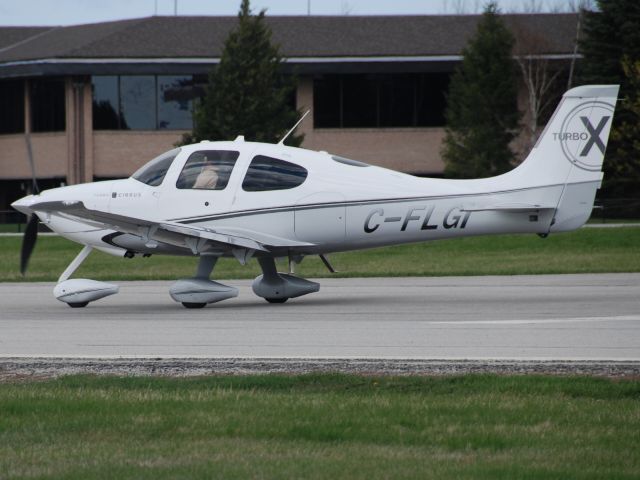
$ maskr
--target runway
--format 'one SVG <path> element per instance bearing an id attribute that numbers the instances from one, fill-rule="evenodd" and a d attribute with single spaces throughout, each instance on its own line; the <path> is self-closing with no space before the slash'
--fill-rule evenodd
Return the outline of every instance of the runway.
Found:
<path id="1" fill-rule="evenodd" d="M 582 275 L 343 279 L 320 279 L 321 292 L 277 305 L 269 304 L 251 293 L 250 280 L 224 281 L 240 288 L 240 297 L 198 310 L 186 310 L 167 295 L 170 282 L 120 282 L 120 294 L 96 302 L 83 309 L 70 309 L 52 296 L 53 283 L 0 283 L 0 357 L 159 358 L 370 359 L 587 360 L 640 361 L 640 274 L 590 274 Z"/>

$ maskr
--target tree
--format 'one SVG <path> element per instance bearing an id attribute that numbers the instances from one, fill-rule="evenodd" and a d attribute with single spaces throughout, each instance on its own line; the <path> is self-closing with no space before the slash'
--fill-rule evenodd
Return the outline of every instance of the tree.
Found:
<path id="1" fill-rule="evenodd" d="M 442 153 L 445 160 L 445 176 L 461 178 L 470 178 L 490 176 L 502 173 L 510 169 L 513 156 L 509 146 L 517 132 L 519 119 L 517 103 L 517 84 L 515 76 L 515 67 L 512 57 L 513 37 L 500 17 L 496 3 L 491 2 L 486 7 L 477 27 L 477 31 L 464 50 L 462 63 L 452 76 L 448 96 L 446 115 L 447 127 Z"/>
<path id="2" fill-rule="evenodd" d="M 193 133 L 182 140 L 187 144 L 203 140 L 232 140 L 238 135 L 244 135 L 247 140 L 275 143 L 295 124 L 299 116 L 292 103 L 296 87 L 294 77 L 284 77 L 281 67 L 283 61 L 278 48 L 271 41 L 271 31 L 265 22 L 264 9 L 257 15 L 252 14 L 249 0 L 242 0 L 238 18 L 238 26 L 226 39 L 220 62 L 211 72 L 202 102 L 196 107 Z M 287 144 L 298 145 L 302 142 L 302 136 L 289 136 Z"/>
<path id="3" fill-rule="evenodd" d="M 609 189 L 615 194 L 622 195 L 637 194 L 640 183 L 640 60 L 632 61 L 626 57 L 622 63 L 623 71 L 625 78 L 624 83 L 626 87 L 627 94 L 624 101 L 623 114 L 612 133 L 607 153 L 608 174 L 617 183 Z M 610 157 L 614 158 L 618 161 L 610 162 Z"/>
<path id="4" fill-rule="evenodd" d="M 541 131 L 541 124 L 550 113 L 551 108 L 557 104 L 560 85 L 558 81 L 564 69 L 564 63 L 552 63 L 545 54 L 551 50 L 549 41 L 543 36 L 530 30 L 521 22 L 515 20 L 513 29 L 516 41 L 514 50 L 516 63 L 521 74 L 526 93 L 525 108 L 525 113 L 523 117 L 522 144 L 522 157 L 526 156 L 535 144 Z"/>
<path id="5" fill-rule="evenodd" d="M 633 123 L 638 121 L 636 104 L 640 91 L 640 84 L 637 80 L 637 65 L 640 60 L 640 3 L 635 0 L 597 0 L 598 11 L 585 11 L 584 16 L 584 35 L 580 44 L 581 50 L 584 57 L 578 72 L 580 82 L 584 84 L 620 84 L 621 88 L 604 166 L 605 173 L 604 196 L 612 197 L 632 195 L 636 196 L 640 185 L 640 147 L 637 136 L 633 137 Z"/>

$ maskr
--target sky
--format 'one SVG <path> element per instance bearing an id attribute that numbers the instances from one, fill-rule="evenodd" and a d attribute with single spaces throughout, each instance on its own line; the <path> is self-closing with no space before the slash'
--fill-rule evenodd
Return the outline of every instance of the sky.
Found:
<path id="1" fill-rule="evenodd" d="M 0 0 L 0 25 L 6 26 L 27 25 L 68 25 L 99 22 L 156 15 L 173 15 L 177 3 L 177 15 L 236 15 L 241 0 Z M 314 15 L 382 15 L 405 14 L 438 14 L 477 13 L 487 1 L 483 0 L 251 0 L 252 11 L 267 10 L 267 15 L 307 15 L 309 11 Z M 567 9 L 574 0 L 497 0 L 503 12 L 520 11 L 534 9 L 550 10 Z"/>

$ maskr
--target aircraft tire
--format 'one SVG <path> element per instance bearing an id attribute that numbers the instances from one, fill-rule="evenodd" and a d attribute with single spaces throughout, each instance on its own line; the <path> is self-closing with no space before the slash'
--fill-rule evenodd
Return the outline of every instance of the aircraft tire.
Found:
<path id="1" fill-rule="evenodd" d="M 186 302 L 182 302 L 182 306 L 185 308 L 203 308 L 207 305 L 206 303 Z"/>
<path id="2" fill-rule="evenodd" d="M 67 304 L 70 306 L 68 307 L 75 308 L 82 308 L 87 306 L 89 302 L 71 302 Z"/>
<path id="3" fill-rule="evenodd" d="M 206 306 L 206 303 L 185 302 L 184 302 L 182 302 L 182 304 L 185 308 L 190 309 L 197 309 L 202 308 Z"/>
<path id="4" fill-rule="evenodd" d="M 287 298 L 265 298 L 266 301 L 270 303 L 284 303 L 289 299 Z"/>

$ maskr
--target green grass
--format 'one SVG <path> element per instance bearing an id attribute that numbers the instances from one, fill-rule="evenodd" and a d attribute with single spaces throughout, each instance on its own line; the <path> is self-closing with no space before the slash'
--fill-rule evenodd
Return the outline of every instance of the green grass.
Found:
<path id="1" fill-rule="evenodd" d="M 266 376 L 250 377 L 211 377 L 188 379 L 91 377 L 77 376 L 39 382 L 2 384 L 0 397 L 0 478 L 140 479 L 183 478 L 313 478 L 564 479 L 640 478 L 640 381 L 576 377 L 472 376 L 450 377 L 365 377 L 336 375 Z"/>
<path id="2" fill-rule="evenodd" d="M 0 233 L 23 233 L 25 229 L 25 224 L 0 224 Z"/>
<path id="3" fill-rule="evenodd" d="M 589 224 L 640 224 L 640 219 L 634 218 L 633 219 L 623 218 L 622 219 L 605 217 L 599 216 L 593 216 L 586 222 Z"/>
<path id="4" fill-rule="evenodd" d="M 541 239 L 534 235 L 510 235 L 467 238 L 335 254 L 330 257 L 340 276 L 353 277 L 380 276 L 423 276 L 574 273 L 640 272 L 640 227 L 622 228 L 591 228 Z M 75 277 L 85 277 L 102 280 L 125 280 L 170 279 L 193 276 L 197 258 L 153 256 L 149 258 L 121 259 L 95 251 L 76 273 Z M 80 246 L 59 237 L 39 237 L 25 281 L 54 281 L 80 250 Z M 21 239 L 17 237 L 0 237 L 0 281 L 20 281 L 24 278 L 19 274 L 19 254 Z M 252 260 L 248 266 L 241 266 L 233 259 L 222 259 L 216 267 L 213 278 L 253 278 L 260 273 L 256 260 Z M 307 257 L 297 269 L 297 273 L 306 277 L 321 277 L 330 275 L 317 257 Z M 279 269 L 286 271 L 287 265 L 283 262 Z"/>

